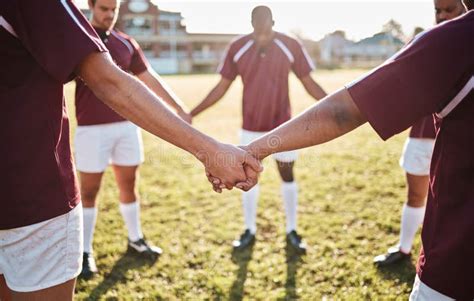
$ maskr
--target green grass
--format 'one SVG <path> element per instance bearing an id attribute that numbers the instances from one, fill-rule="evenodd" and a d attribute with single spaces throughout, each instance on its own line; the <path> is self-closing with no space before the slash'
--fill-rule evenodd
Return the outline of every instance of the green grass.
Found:
<path id="1" fill-rule="evenodd" d="M 285 248 L 284 228 L 285 222 L 283 206 L 279 194 L 280 182 L 274 162 L 270 159 L 264 162 L 266 169 L 261 178 L 261 194 L 259 202 L 257 242 L 253 248 L 241 254 L 233 254 L 230 243 L 242 230 L 243 222 L 239 192 L 235 190 L 218 195 L 212 192 L 204 175 L 203 168 L 192 156 L 144 132 L 146 161 L 141 168 L 140 186 L 143 230 L 147 238 L 165 249 L 162 257 L 155 263 L 135 259 L 126 254 L 126 231 L 118 209 L 118 194 L 111 171 L 107 171 L 99 196 L 99 215 L 94 244 L 99 273 L 93 280 L 77 282 L 76 296 L 78 300 L 289 300 L 386 300 L 407 299 L 415 273 L 415 259 L 395 269 L 377 270 L 372 264 L 372 258 L 398 240 L 400 210 L 405 198 L 405 185 L 403 173 L 397 164 L 405 134 L 399 135 L 384 143 L 367 124 L 347 136 L 326 144 L 301 151 L 295 170 L 300 189 L 299 208 L 299 230 L 310 246 L 309 253 L 301 258 Z M 241 82 L 237 81 L 222 101 L 196 119 L 194 124 L 199 129 L 223 141 L 236 143 L 241 117 Z M 193 75 L 164 77 L 179 96 L 191 107 L 200 101 L 218 80 L 216 75 Z M 339 71 L 319 71 L 314 76 L 329 92 L 362 75 L 362 70 Z M 314 103 L 296 79 L 291 77 L 291 90 L 294 112 L 298 112 Z M 416 255 L 419 248 L 418 236 L 414 248 Z M 68 95 L 72 95 L 73 85 L 68 85 Z M 68 96 L 69 108 L 73 109 L 72 98 Z"/>

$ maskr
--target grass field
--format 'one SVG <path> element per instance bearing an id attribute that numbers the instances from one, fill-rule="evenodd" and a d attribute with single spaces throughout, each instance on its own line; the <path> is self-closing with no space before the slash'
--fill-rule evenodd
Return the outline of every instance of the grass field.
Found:
<path id="1" fill-rule="evenodd" d="M 415 273 L 415 255 L 412 262 L 393 269 L 378 270 L 372 264 L 373 256 L 383 252 L 398 239 L 400 209 L 405 199 L 405 185 L 403 173 L 397 164 L 406 134 L 401 134 L 384 143 L 367 124 L 346 136 L 324 145 L 302 150 L 295 169 L 300 188 L 299 209 L 299 230 L 310 246 L 307 256 L 299 257 L 286 248 L 284 208 L 279 193 L 280 182 L 274 161 L 268 159 L 264 162 L 266 170 L 261 177 L 261 194 L 259 202 L 257 242 L 251 250 L 233 255 L 230 242 L 244 229 L 239 192 L 235 190 L 218 195 L 212 192 L 204 175 L 203 168 L 193 157 L 145 132 L 144 134 L 146 161 L 141 168 L 140 186 L 143 230 L 147 238 L 163 248 L 165 254 L 155 263 L 136 259 L 126 254 L 126 231 L 118 209 L 118 195 L 112 173 L 107 172 L 99 197 L 99 215 L 94 244 L 96 260 L 101 274 L 89 281 L 80 280 L 77 284 L 77 300 L 295 300 L 399 300 L 407 299 Z M 236 143 L 241 119 L 241 84 L 239 79 L 220 103 L 198 117 L 194 122 L 197 128 L 223 141 Z M 177 94 L 191 107 L 200 101 L 218 80 L 216 75 L 193 75 L 164 77 Z M 362 75 L 362 70 L 336 71 L 319 71 L 314 76 L 328 92 Z M 295 78 L 291 78 L 291 95 L 294 114 L 314 103 Z M 72 125 L 74 121 L 72 97 L 73 85 L 68 85 L 67 90 Z M 418 252 L 420 241 L 418 236 L 413 251 Z"/>

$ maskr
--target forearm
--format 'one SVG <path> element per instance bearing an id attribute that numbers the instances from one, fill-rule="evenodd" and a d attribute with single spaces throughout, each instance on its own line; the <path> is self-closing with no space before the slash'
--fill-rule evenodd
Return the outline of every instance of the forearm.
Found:
<path id="1" fill-rule="evenodd" d="M 79 68 L 79 74 L 96 95 L 101 100 L 121 115 L 153 134 L 193 154 L 198 157 L 201 155 L 200 151 L 210 148 L 216 142 L 211 138 L 194 129 L 171 112 L 157 96 L 142 83 L 133 77 L 122 71 L 112 63 L 111 59 L 105 59 L 104 54 L 94 54 L 86 58 Z"/>
<path id="2" fill-rule="evenodd" d="M 306 91 L 315 99 L 318 100 L 320 100 L 327 96 L 327 94 L 321 86 L 315 82 L 313 85 L 309 85 L 308 87 L 305 86 Z"/>
<path id="3" fill-rule="evenodd" d="M 327 94 L 324 90 L 317 82 L 313 80 L 311 76 L 309 75 L 308 77 L 304 78 L 301 80 L 305 89 L 309 95 L 310 94 L 315 100 L 320 100 L 327 96 Z"/>
<path id="4" fill-rule="evenodd" d="M 284 124 L 251 143 L 249 146 L 251 153 L 259 159 L 262 159 L 271 154 L 279 152 L 293 150 L 307 147 L 323 143 L 334 139 L 356 128 L 366 122 L 365 118 L 360 112 L 346 89 L 342 89 L 327 97 L 319 103 L 314 105 L 292 120 Z"/>
<path id="5" fill-rule="evenodd" d="M 152 70 L 150 70 L 138 76 L 139 79 L 165 102 L 170 106 L 177 112 L 181 111 L 185 111 L 186 107 L 161 77 Z"/>
<path id="6" fill-rule="evenodd" d="M 228 89 L 224 89 L 219 85 L 215 86 L 202 102 L 193 109 L 190 113 L 193 118 L 210 107 L 220 100 L 225 94 L 227 90 Z"/>

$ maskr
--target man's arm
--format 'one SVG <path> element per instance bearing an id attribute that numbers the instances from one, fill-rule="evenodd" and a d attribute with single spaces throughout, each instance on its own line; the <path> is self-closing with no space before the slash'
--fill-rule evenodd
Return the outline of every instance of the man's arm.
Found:
<path id="1" fill-rule="evenodd" d="M 223 77 L 222 76 L 220 80 L 217 84 L 205 98 L 205 99 L 190 112 L 191 116 L 194 117 L 196 116 L 219 101 L 225 94 L 229 88 L 232 82 L 232 81 Z"/>
<path id="2" fill-rule="evenodd" d="M 300 78 L 300 80 L 303 85 L 305 89 L 314 99 L 319 100 L 320 100 L 328 95 L 327 94 L 321 86 L 312 78 L 310 74 L 307 75 L 307 76 Z"/>
<path id="3" fill-rule="evenodd" d="M 365 117 L 360 112 L 348 91 L 344 88 L 328 96 L 319 103 L 314 105 L 298 116 L 249 144 L 246 148 L 253 155 L 260 160 L 271 154 L 275 153 L 303 148 L 323 143 L 332 140 L 353 130 L 367 121 Z"/>
<path id="4" fill-rule="evenodd" d="M 157 136 L 191 153 L 205 165 L 206 170 L 218 178 L 230 189 L 237 181 L 246 181 L 247 177 L 243 169 L 245 165 L 249 166 L 256 171 L 261 171 L 261 165 L 243 151 L 229 145 L 222 144 L 195 129 L 172 113 L 156 95 L 133 77 L 124 72 L 114 64 L 108 54 L 100 53 L 92 53 L 82 60 L 77 69 L 77 73 L 87 84 L 97 97 L 120 114 L 144 129 Z"/>
<path id="5" fill-rule="evenodd" d="M 353 130 L 366 122 L 366 118 L 360 112 L 348 91 L 344 88 L 328 96 L 320 102 L 312 106 L 295 118 L 287 122 L 249 144 L 241 147 L 260 161 L 271 154 L 303 148 L 327 142 Z M 219 192 L 226 187 L 221 181 L 210 172 L 206 173 L 215 191 Z M 236 183 L 237 188 L 248 190 L 256 184 L 255 182 L 247 181 Z M 250 175 L 254 172 L 248 169 L 247 173 Z M 258 178 L 257 174 L 251 178 Z"/>
<path id="6" fill-rule="evenodd" d="M 138 78 L 150 89 L 175 110 L 180 117 L 187 122 L 191 123 L 192 119 L 185 106 L 171 89 L 158 74 L 151 69 L 149 69 L 137 75 Z"/>

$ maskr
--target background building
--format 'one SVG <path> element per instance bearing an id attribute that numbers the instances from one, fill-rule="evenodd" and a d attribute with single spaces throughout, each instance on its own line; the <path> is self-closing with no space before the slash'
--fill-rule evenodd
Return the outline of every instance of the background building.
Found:
<path id="1" fill-rule="evenodd" d="M 228 44 L 239 35 L 231 34 L 188 33 L 181 13 L 161 10 L 149 0 L 123 0 L 121 5 L 116 28 L 134 37 L 140 45 L 153 68 L 160 74 L 192 73 L 215 72 L 224 55 Z M 394 21 L 390 19 L 383 31 L 369 38 L 356 42 L 347 39 L 343 31 L 336 31 L 327 35 L 321 40 L 317 42 L 309 39 L 300 38 L 312 58 L 319 66 L 332 68 L 337 67 L 372 67 L 379 64 L 392 55 L 403 46 L 403 42 L 396 34 L 399 25 Z M 90 16 L 89 10 L 82 10 L 85 15 Z"/>
<path id="2" fill-rule="evenodd" d="M 134 37 L 141 46 L 154 69 L 162 74 L 205 72 L 214 72 L 224 54 L 226 47 L 237 35 L 225 34 L 192 34 L 188 33 L 184 24 L 183 19 L 180 12 L 170 12 L 161 10 L 154 4 L 147 0 L 127 0 L 122 2 L 116 28 Z"/>

